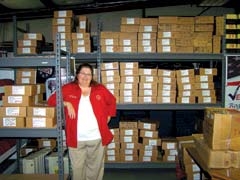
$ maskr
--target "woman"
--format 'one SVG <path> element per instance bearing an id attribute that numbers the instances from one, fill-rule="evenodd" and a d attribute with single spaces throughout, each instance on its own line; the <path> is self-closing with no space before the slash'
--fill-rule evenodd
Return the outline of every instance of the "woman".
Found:
<path id="1" fill-rule="evenodd" d="M 93 68 L 90 64 L 84 63 L 77 68 L 76 73 L 75 80 L 63 86 L 62 89 L 63 103 L 65 108 L 66 125 L 65 129 L 66 133 L 66 142 L 68 147 L 73 173 L 73 180 L 102 180 L 104 172 L 104 147 L 112 141 L 113 136 L 108 127 L 108 122 L 110 121 L 111 117 L 116 115 L 116 98 L 102 85 L 93 80 Z M 49 97 L 48 102 L 49 106 L 56 106 L 56 92 Z"/>

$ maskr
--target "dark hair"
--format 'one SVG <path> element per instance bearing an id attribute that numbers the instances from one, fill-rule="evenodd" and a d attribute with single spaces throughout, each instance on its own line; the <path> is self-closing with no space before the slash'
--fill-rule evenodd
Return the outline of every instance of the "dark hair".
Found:
<path id="1" fill-rule="evenodd" d="M 90 86 L 98 84 L 97 81 L 96 82 L 93 78 L 94 72 L 92 65 L 91 65 L 88 63 L 84 63 L 80 65 L 79 65 L 77 69 L 76 68 L 76 72 L 74 82 L 77 83 L 78 81 L 77 75 L 78 75 L 83 68 L 87 68 L 90 69 L 92 76 L 91 83 L 90 81 Z"/>

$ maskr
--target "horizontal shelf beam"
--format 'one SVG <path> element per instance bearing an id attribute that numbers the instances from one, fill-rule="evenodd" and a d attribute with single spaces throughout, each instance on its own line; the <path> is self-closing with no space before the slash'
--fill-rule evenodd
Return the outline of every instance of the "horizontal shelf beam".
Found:
<path id="1" fill-rule="evenodd" d="M 38 138 L 43 137 L 54 138 L 58 137 L 57 130 L 58 129 L 52 128 L 53 129 L 45 128 L 1 128 L 0 131 L 0 137 L 15 138 Z"/>
<path id="2" fill-rule="evenodd" d="M 117 109 L 120 110 L 203 110 L 207 107 L 222 107 L 222 105 L 221 103 L 215 104 L 209 104 L 203 103 L 205 104 L 117 104 Z"/>
<path id="3" fill-rule="evenodd" d="M 167 169 L 172 168 L 176 168 L 176 164 L 174 161 L 173 163 L 169 162 L 139 162 L 135 163 L 131 162 L 121 162 L 117 163 L 105 163 L 105 168 L 122 169 L 128 169 L 133 168 L 131 169 L 142 168 L 152 168 L 150 169 L 157 168 L 161 168 L 161 169 L 165 168 Z"/>

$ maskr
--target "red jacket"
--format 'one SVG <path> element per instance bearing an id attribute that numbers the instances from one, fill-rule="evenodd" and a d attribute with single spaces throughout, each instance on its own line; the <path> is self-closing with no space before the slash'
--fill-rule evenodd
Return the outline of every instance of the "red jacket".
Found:
<path id="1" fill-rule="evenodd" d="M 112 140 L 113 136 L 110 130 L 109 131 L 107 120 L 108 116 L 112 116 L 111 117 L 116 115 L 116 99 L 106 87 L 100 84 L 96 85 L 91 87 L 90 100 L 93 110 L 97 120 L 102 140 L 102 144 L 105 145 L 109 144 Z M 76 116 L 78 116 L 78 106 L 80 101 L 81 93 L 81 89 L 78 84 L 72 82 L 67 84 L 62 87 L 62 91 L 63 101 L 71 102 L 75 110 Z M 66 140 L 67 146 L 72 147 L 77 147 L 77 122 L 78 118 L 80 119 L 81 117 L 77 117 L 74 119 L 70 119 L 67 112 L 67 109 L 65 108 L 66 127 L 65 128 L 66 136 Z M 49 97 L 48 101 L 48 105 L 52 106 L 56 106 L 56 92 Z"/>

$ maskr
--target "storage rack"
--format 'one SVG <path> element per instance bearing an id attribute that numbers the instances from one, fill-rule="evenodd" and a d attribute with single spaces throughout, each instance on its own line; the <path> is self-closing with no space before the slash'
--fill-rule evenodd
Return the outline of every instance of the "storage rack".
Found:
<path id="1" fill-rule="evenodd" d="M 38 138 L 40 137 L 57 138 L 58 160 L 58 179 L 63 180 L 64 178 L 63 150 L 63 134 L 62 134 L 64 118 L 63 107 L 61 96 L 61 76 L 60 72 L 62 67 L 70 67 L 69 57 L 70 57 L 69 53 L 65 53 L 66 57 L 64 60 L 62 57 L 62 52 L 60 49 L 60 34 L 57 34 L 56 48 L 56 52 L 54 56 L 46 56 L 40 55 L 24 57 L 8 57 L 0 58 L 0 68 L 10 68 L 43 67 L 56 67 L 56 82 L 57 90 L 56 88 L 57 98 L 57 104 L 56 108 L 57 112 L 57 127 L 55 128 L 1 128 L 0 133 L 0 137 L 23 138 Z M 19 168 L 19 152 L 17 152 L 18 156 L 17 162 Z M 69 70 L 66 71 L 69 72 Z"/>

